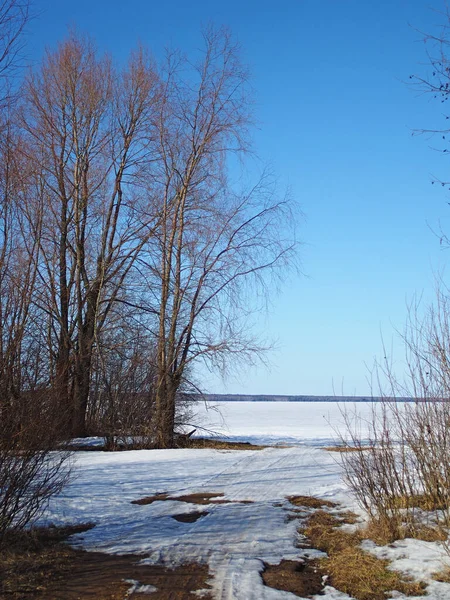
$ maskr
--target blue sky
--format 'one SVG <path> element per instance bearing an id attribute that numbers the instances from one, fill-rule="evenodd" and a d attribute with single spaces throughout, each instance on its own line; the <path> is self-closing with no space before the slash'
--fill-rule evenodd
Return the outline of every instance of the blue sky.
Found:
<path id="1" fill-rule="evenodd" d="M 305 216 L 301 229 L 303 277 L 292 277 L 273 303 L 270 315 L 261 315 L 257 327 L 278 340 L 278 350 L 270 355 L 271 369 L 247 369 L 224 382 L 213 376 L 206 380 L 207 391 L 280 394 L 370 394 L 367 368 L 381 352 L 381 334 L 401 352 L 393 331 L 404 326 L 407 302 L 416 294 L 422 294 L 425 301 L 432 297 L 435 275 L 445 269 L 450 250 L 443 250 L 435 233 L 441 224 L 450 234 L 450 192 L 430 183 L 433 176 L 448 180 L 448 157 L 434 149 L 439 141 L 411 134 L 414 129 L 445 126 L 442 106 L 428 96 L 419 94 L 408 85 L 410 73 L 429 73 L 421 32 L 437 32 L 443 17 L 435 11 L 445 7 L 441 0 L 425 1 L 298 0 L 208 2 L 204 0 L 161 2 L 146 0 L 79 0 L 75 3 L 58 0 L 35 0 L 36 17 L 29 27 L 28 50 L 31 58 L 37 62 L 45 46 L 52 46 L 65 35 L 71 24 L 95 38 L 99 47 L 122 59 L 138 41 L 146 44 L 157 57 L 168 44 L 188 51 L 200 45 L 200 25 L 211 22 L 228 25 L 242 44 L 244 60 L 250 65 L 256 97 L 256 116 L 260 125 L 254 134 L 255 149 L 263 161 L 271 164 L 282 185 L 289 185 Z"/>

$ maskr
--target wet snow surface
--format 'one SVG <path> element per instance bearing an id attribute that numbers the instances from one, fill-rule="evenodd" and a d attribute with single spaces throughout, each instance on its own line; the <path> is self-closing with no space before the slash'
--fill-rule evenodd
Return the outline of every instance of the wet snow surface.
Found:
<path id="1" fill-rule="evenodd" d="M 260 576 L 264 562 L 276 564 L 282 559 L 292 560 L 322 555 L 318 551 L 296 547 L 300 537 L 297 531 L 301 521 L 287 519 L 291 506 L 286 498 L 291 495 L 313 495 L 340 503 L 343 508 L 355 510 L 355 505 L 342 479 L 338 455 L 320 448 L 324 441 L 333 438 L 333 432 L 321 423 L 316 431 L 309 430 L 309 439 L 297 439 L 298 446 L 270 448 L 259 451 L 198 450 L 136 451 L 109 453 L 93 451 L 76 453 L 76 476 L 60 497 L 53 499 L 46 518 L 55 524 L 93 521 L 97 526 L 80 536 L 71 538 L 74 543 L 86 549 L 114 553 L 140 553 L 144 563 L 172 565 L 196 561 L 209 565 L 214 597 L 221 600 L 280 600 L 298 597 L 292 594 L 265 587 Z M 431 581 L 431 574 L 442 569 L 449 561 L 444 549 L 439 544 L 404 540 L 388 547 L 379 548 L 365 541 L 368 550 L 381 557 L 393 560 L 393 567 L 429 582 L 427 600 L 450 600 L 450 585 Z M 217 493 L 230 503 L 199 505 L 173 500 L 158 501 L 145 505 L 137 505 L 130 502 L 159 493 L 168 493 L 171 497 L 199 493 Z M 262 422 L 261 435 L 277 437 L 269 428 L 266 416 L 260 414 L 264 409 L 253 404 L 253 409 L 249 426 L 255 436 L 259 418 Z M 344 600 L 350 597 L 327 586 L 324 595 L 316 596 L 316 600 Z M 200 511 L 208 513 L 194 522 L 179 522 L 172 516 Z M 320 423 L 321 405 L 304 407 L 315 422 Z M 271 412 L 274 429 L 283 437 L 281 426 Z M 245 424 L 240 424 L 240 430 L 235 435 L 245 438 Z M 285 437 L 292 439 L 292 430 Z"/>

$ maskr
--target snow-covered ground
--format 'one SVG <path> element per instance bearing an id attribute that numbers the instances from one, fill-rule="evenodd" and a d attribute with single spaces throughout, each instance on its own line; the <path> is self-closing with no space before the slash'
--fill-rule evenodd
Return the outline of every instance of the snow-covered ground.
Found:
<path id="1" fill-rule="evenodd" d="M 245 430 L 259 440 L 275 437 L 279 432 L 279 441 L 296 439 L 302 445 L 287 447 L 269 448 L 259 451 L 198 450 L 134 451 L 114 453 L 80 452 L 76 455 L 76 477 L 60 496 L 51 502 L 46 518 L 54 523 L 95 522 L 97 526 L 72 541 L 88 550 L 99 550 L 111 553 L 140 553 L 144 563 L 177 564 L 196 561 L 208 564 L 215 598 L 222 600 L 281 600 L 298 597 L 292 594 L 265 587 L 260 576 L 264 562 L 276 564 L 282 559 L 296 559 L 321 553 L 297 547 L 299 520 L 287 520 L 289 495 L 313 495 L 341 503 L 344 508 L 355 510 L 355 505 L 341 477 L 339 456 L 316 446 L 317 441 L 333 439 L 326 433 L 333 429 L 324 417 L 324 406 L 312 402 L 303 416 L 310 423 L 304 439 L 299 436 L 305 424 L 286 421 L 287 406 L 278 415 L 269 402 L 263 407 L 237 407 L 228 424 L 228 436 L 246 438 Z M 450 600 L 450 584 L 431 582 L 431 572 L 441 569 L 448 560 L 445 551 L 437 544 L 405 540 L 386 548 L 376 548 L 367 541 L 367 549 L 393 560 L 393 567 L 430 581 L 428 600 Z M 157 501 L 147 505 L 137 505 L 130 502 L 157 493 L 179 496 L 194 493 L 222 494 L 231 503 L 200 506 L 174 500 Z M 173 515 L 207 510 L 207 515 L 192 523 L 178 522 Z M 325 594 L 315 600 L 343 600 L 349 597 L 328 586 Z M 247 416 L 247 423 L 239 422 L 238 414 Z M 337 408 L 328 404 L 328 415 Z"/>

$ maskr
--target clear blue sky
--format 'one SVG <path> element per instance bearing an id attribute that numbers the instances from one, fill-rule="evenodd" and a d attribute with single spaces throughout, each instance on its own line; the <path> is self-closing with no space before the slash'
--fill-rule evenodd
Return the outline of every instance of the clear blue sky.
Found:
<path id="1" fill-rule="evenodd" d="M 261 316 L 260 329 L 278 339 L 278 350 L 271 355 L 272 370 L 245 370 L 239 377 L 225 382 L 212 377 L 207 383 L 208 391 L 225 392 L 329 395 L 335 393 L 364 395 L 370 392 L 366 369 L 381 352 L 381 331 L 390 345 L 394 327 L 402 329 L 406 316 L 406 303 L 417 293 L 431 298 L 435 275 L 450 259 L 450 250 L 443 251 L 434 232 L 441 222 L 450 235 L 450 192 L 430 183 L 433 175 L 448 180 L 448 157 L 432 149 L 434 141 L 422 136 L 412 136 L 412 129 L 444 126 L 441 105 L 412 91 L 406 84 L 411 73 L 427 73 L 423 38 L 414 28 L 433 33 L 443 18 L 432 9 L 443 9 L 443 1 L 404 0 L 371 2 L 358 0 L 232 0 L 220 3 L 203 0 L 160 2 L 148 0 L 77 0 L 35 0 L 36 17 L 29 27 L 28 46 L 30 57 L 37 61 L 46 45 L 53 46 L 72 25 L 96 38 L 98 46 L 121 58 L 140 40 L 158 56 L 168 44 L 188 51 L 199 46 L 201 23 L 228 24 L 242 44 L 244 57 L 251 67 L 257 99 L 256 114 L 261 126 L 255 133 L 255 147 L 262 160 L 272 164 L 282 183 L 288 185 L 304 211 L 302 260 L 305 277 L 293 277 L 273 303 L 269 317 Z"/>

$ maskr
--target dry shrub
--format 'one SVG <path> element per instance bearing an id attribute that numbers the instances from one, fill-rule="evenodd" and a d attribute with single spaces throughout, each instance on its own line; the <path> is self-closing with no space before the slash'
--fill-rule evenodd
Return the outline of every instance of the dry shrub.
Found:
<path id="1" fill-rule="evenodd" d="M 419 508 L 424 511 L 441 510 L 446 510 L 448 507 L 444 504 L 437 502 L 438 499 L 424 493 L 425 494 L 419 494 L 408 496 L 400 496 L 396 498 L 393 498 L 393 504 L 397 506 L 402 509 Z"/>
<path id="2" fill-rule="evenodd" d="M 450 299 L 447 289 L 441 285 L 437 292 L 435 303 L 422 314 L 418 303 L 412 305 L 403 339 L 405 350 L 405 375 L 399 378 L 386 352 L 384 362 L 375 368 L 382 401 L 374 403 L 369 423 L 363 423 L 359 417 L 348 410 L 344 411 L 345 430 L 340 433 L 342 441 L 362 451 L 341 454 L 346 479 L 360 506 L 389 533 L 390 539 L 412 535 L 431 535 L 429 526 L 437 528 L 436 538 L 445 538 L 450 522 Z M 365 440 L 361 439 L 362 425 L 369 430 Z M 428 519 L 424 530 L 424 511 L 432 512 Z M 399 397 L 410 401 L 397 401 Z"/>
<path id="3" fill-rule="evenodd" d="M 383 537 L 388 541 L 408 537 L 417 537 L 422 539 L 426 532 L 426 538 L 445 539 L 444 531 L 450 524 L 450 437 L 447 432 L 450 422 L 449 407 L 446 402 L 430 399 L 400 403 L 388 397 L 373 407 L 369 428 L 370 446 L 363 445 L 355 429 L 355 417 L 346 413 L 346 435 L 352 436 L 352 445 L 360 445 L 365 451 L 340 454 L 346 480 L 358 503 L 378 526 Z M 424 524 L 424 512 L 431 512 L 428 522 Z M 432 536 L 431 528 L 437 530 Z"/>
<path id="4" fill-rule="evenodd" d="M 379 520 L 371 520 L 362 531 L 364 538 L 370 539 L 379 545 L 386 545 L 400 539 L 411 538 L 431 542 L 445 542 L 447 539 L 447 534 L 441 527 L 434 525 L 430 526 L 425 524 L 418 523 L 416 519 L 410 523 L 404 521 L 396 523 L 391 518 L 389 521 Z"/>
<path id="5" fill-rule="evenodd" d="M 388 569 L 389 561 L 379 559 L 363 551 L 359 546 L 368 531 L 360 530 L 351 533 L 344 531 L 339 527 L 343 523 L 342 518 L 322 511 L 318 511 L 309 516 L 306 527 L 300 531 L 310 540 L 313 547 L 327 553 L 329 558 L 321 559 L 320 566 L 323 571 L 329 574 L 333 586 L 359 600 L 384 600 L 389 592 L 395 590 L 406 595 L 422 595 L 424 588 L 423 584 L 410 581 L 399 574 Z"/>
<path id="6" fill-rule="evenodd" d="M 60 492 L 68 480 L 70 472 L 70 454 L 63 449 L 55 450 L 60 440 L 60 420 L 51 417 L 51 413 L 44 408 L 51 405 L 51 398 L 47 392 L 42 392 L 41 402 L 37 402 L 37 395 L 31 400 L 26 396 L 12 399 L 1 406 L 2 427 L 0 433 L 0 547 L 4 546 L 11 533 L 19 531 L 34 522 L 45 509 L 51 497 Z"/>

